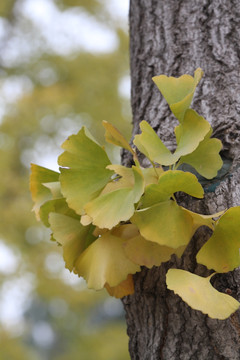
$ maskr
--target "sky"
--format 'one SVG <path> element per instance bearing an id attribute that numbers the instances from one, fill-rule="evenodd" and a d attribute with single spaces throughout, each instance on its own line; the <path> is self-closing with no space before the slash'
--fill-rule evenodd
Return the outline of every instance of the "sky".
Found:
<path id="1" fill-rule="evenodd" d="M 112 52 L 118 45 L 118 39 L 113 29 L 102 23 L 82 10 L 70 10 L 60 11 L 52 0 L 19 0 L 15 9 L 15 13 L 17 17 L 17 25 L 12 31 L 7 47 L 2 48 L 0 57 L 5 66 L 10 67 L 19 63 L 27 63 L 31 58 L 44 51 L 65 56 L 69 56 L 75 52 L 83 50 L 95 53 L 105 53 Z M 0 322 L 3 327 L 12 332 L 12 336 L 18 336 L 24 328 L 23 314 L 29 302 L 29 298 L 34 291 L 34 276 L 21 269 L 21 275 L 14 275 L 21 265 L 21 255 L 17 249 L 11 248 L 0 238 L 0 275 L 9 276 L 0 290 Z M 0 121 L 18 99 L 24 94 L 32 91 L 33 85 L 30 79 L 24 75 L 6 77 L 0 72 Z M 64 268 L 62 257 L 56 252 L 48 254 L 45 264 L 46 268 L 54 274 L 59 274 L 62 279 L 73 286 L 81 286 L 81 281 Z M 128 12 L 129 0 L 104 0 L 107 10 L 111 15 L 113 22 L 118 22 L 127 31 Z M 44 345 L 50 338 L 53 342 L 54 334 L 46 323 L 42 323 L 34 331 L 33 336 Z M 56 80 L 54 72 L 50 69 L 46 69 L 40 74 L 43 84 L 50 85 Z M 119 84 L 119 95 L 129 97 L 130 85 L 129 77 L 125 76 Z M 5 19 L 0 18 L 0 43 L 4 41 L 4 37 L 9 30 L 9 25 Z M 25 20 L 30 21 L 35 30 L 36 36 L 33 40 L 25 29 L 24 24 Z M 23 161 L 29 165 L 29 154 L 23 154 Z M 44 162 L 44 157 L 41 165 L 53 168 L 54 164 Z M 79 37 L 79 28 L 84 30 Z M 0 143 L 9 140 L 0 138 Z M 44 338 L 38 334 L 46 334 Z M 52 154 L 56 160 L 56 154 Z"/>

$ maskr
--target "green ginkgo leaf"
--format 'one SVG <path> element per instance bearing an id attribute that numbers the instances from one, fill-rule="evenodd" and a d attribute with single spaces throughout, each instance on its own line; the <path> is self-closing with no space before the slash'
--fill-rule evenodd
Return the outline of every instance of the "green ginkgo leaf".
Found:
<path id="1" fill-rule="evenodd" d="M 183 122 L 175 128 L 175 132 L 177 144 L 176 150 L 174 154 L 178 159 L 182 156 L 193 152 L 197 148 L 199 144 L 205 137 L 209 132 L 211 128 L 210 124 L 203 117 L 199 115 L 192 109 L 186 110 Z"/>
<path id="2" fill-rule="evenodd" d="M 140 128 L 143 132 L 139 135 L 136 135 L 133 142 L 143 154 L 153 162 L 156 162 L 162 165 L 166 166 L 171 165 L 177 162 L 181 156 L 192 153 L 196 149 L 197 149 L 200 143 L 210 131 L 211 128 L 209 123 L 202 117 L 198 115 L 195 111 L 190 109 L 186 111 L 183 123 L 176 127 L 175 130 L 177 145 L 176 151 L 173 153 L 166 147 L 152 128 L 145 120 L 140 123 Z"/>
<path id="3" fill-rule="evenodd" d="M 220 140 L 215 138 L 210 138 L 206 135 L 205 139 L 201 142 L 197 148 L 191 154 L 181 157 L 179 164 L 185 163 L 190 165 L 196 169 L 199 174 L 208 179 L 214 178 L 217 174 L 218 170 L 220 170 L 223 164 L 221 157 L 219 153 L 222 148 L 222 144 Z"/>
<path id="4" fill-rule="evenodd" d="M 128 274 L 133 274 L 140 270 L 140 266 L 135 264 L 128 259 L 125 254 L 123 248 L 123 244 L 125 240 L 119 237 L 112 235 L 110 231 L 108 231 L 96 240 L 81 254 L 76 263 L 76 272 L 86 280 L 89 288 L 92 288 L 96 290 L 100 290 L 107 284 L 111 287 L 115 287 L 127 278 Z"/>
<path id="5" fill-rule="evenodd" d="M 218 221 L 214 233 L 204 246 L 202 247 L 197 255 L 197 261 L 211 269 L 215 270 L 222 273 L 231 271 L 240 265 L 240 256 L 239 252 L 240 244 L 240 207 L 233 207 L 226 211 L 222 217 Z"/>
<path id="6" fill-rule="evenodd" d="M 113 174 L 114 173 L 105 167 L 110 164 L 108 157 L 104 149 L 89 137 L 90 135 L 86 134 L 86 129 L 83 127 L 77 135 L 72 135 L 64 142 L 62 146 L 66 151 L 62 154 L 60 156 L 58 160 L 60 167 L 62 165 L 60 178 L 61 188 L 62 192 L 68 203 L 69 207 L 73 208 L 79 215 L 84 214 L 84 205 L 91 200 L 98 196 Z"/>
<path id="7" fill-rule="evenodd" d="M 40 220 L 40 214 L 39 216 L 40 207 L 47 201 L 53 199 L 53 195 L 51 191 L 47 186 L 48 183 L 54 183 L 58 182 L 59 178 L 59 173 L 56 172 L 40 166 L 33 164 L 31 164 L 30 187 L 32 198 L 35 204 L 34 205 L 33 209 L 38 220 Z"/>
<path id="8" fill-rule="evenodd" d="M 65 199 L 63 198 L 60 198 L 56 199 L 50 200 L 44 203 L 40 208 L 39 215 L 41 220 L 46 227 L 50 227 L 49 218 L 49 214 L 52 212 L 61 214 L 66 215 L 79 220 L 80 217 L 73 210 L 69 208 L 67 203 Z"/>
<path id="9" fill-rule="evenodd" d="M 134 204 L 138 202 L 144 190 L 144 180 L 140 170 L 136 167 L 128 168 L 118 165 L 112 165 L 108 167 L 120 175 L 127 175 L 116 181 L 109 183 L 99 196 L 87 204 L 84 208 L 86 212 L 93 220 L 93 224 L 101 228 L 106 228 L 110 229 L 117 225 L 121 221 L 127 221 L 133 214 L 135 209 Z"/>
<path id="10" fill-rule="evenodd" d="M 152 128 L 145 120 L 140 123 L 140 128 L 143 132 L 139 135 L 136 135 L 133 141 L 135 145 L 139 150 L 141 152 L 148 158 L 152 161 L 156 162 L 162 165 L 170 165 L 175 163 L 177 159 L 163 143 L 155 132 Z"/>
<path id="11" fill-rule="evenodd" d="M 92 234 L 94 228 L 92 225 L 86 226 L 81 225 L 79 220 L 62 214 L 54 213 L 49 213 L 49 221 L 51 229 L 53 232 L 53 236 L 56 241 L 62 245 L 63 249 L 63 256 L 67 269 L 73 271 L 75 267 L 75 264 L 80 255 L 96 238 Z"/>
<path id="12" fill-rule="evenodd" d="M 173 248 L 177 248 L 181 246 L 186 245 L 190 240 L 192 236 L 192 228 L 193 222 L 192 217 L 173 201 L 172 200 L 159 203 L 146 209 L 136 211 L 130 221 L 138 227 L 141 234 L 145 239 L 151 241 L 156 242 L 161 245 L 165 245 Z"/>
<path id="13" fill-rule="evenodd" d="M 168 170 L 159 176 L 158 184 L 152 184 L 147 186 L 144 194 L 141 200 L 141 207 L 144 208 L 151 206 L 159 202 L 165 201 L 169 199 L 175 192 L 181 191 L 186 193 L 194 197 L 201 198 L 203 197 L 204 193 L 203 189 L 196 176 L 190 173 L 177 170 Z"/>
<path id="14" fill-rule="evenodd" d="M 154 266 L 160 266 L 162 262 L 166 262 L 170 259 L 171 255 L 175 253 L 180 258 L 186 246 L 183 246 L 177 249 L 174 249 L 167 246 L 162 246 L 154 242 L 145 239 L 140 235 L 135 237 L 128 240 L 124 243 L 124 250 L 128 258 L 133 262 L 142 266 L 147 266 L 145 267 L 151 268 Z"/>
<path id="15" fill-rule="evenodd" d="M 113 125 L 106 121 L 103 121 L 102 123 L 106 131 L 105 133 L 105 137 L 106 141 L 120 147 L 124 148 L 129 151 L 134 155 L 135 153 L 125 138 Z"/>
<path id="16" fill-rule="evenodd" d="M 202 78 L 203 72 L 199 67 L 195 72 L 193 77 L 187 74 L 183 75 L 178 78 L 170 77 L 163 75 L 153 77 L 153 80 L 164 97 L 168 103 L 172 112 L 180 122 L 183 120 L 184 116 L 186 110 L 190 107 L 196 86 Z"/>
<path id="17" fill-rule="evenodd" d="M 212 275 L 206 278 L 201 277 L 184 270 L 178 269 L 169 269 L 166 277 L 166 281 L 168 289 L 173 290 L 175 294 L 179 295 L 188 305 L 194 309 L 199 310 L 205 314 L 212 318 L 223 320 L 227 318 L 234 312 L 239 308 L 239 302 L 229 295 L 218 292 L 210 283 L 210 279 Z"/>

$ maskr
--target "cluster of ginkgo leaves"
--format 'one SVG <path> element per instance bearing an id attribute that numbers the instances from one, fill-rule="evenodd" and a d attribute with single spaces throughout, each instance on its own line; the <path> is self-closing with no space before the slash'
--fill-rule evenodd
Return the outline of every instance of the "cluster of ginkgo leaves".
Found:
<path id="1" fill-rule="evenodd" d="M 176 149 L 173 153 L 166 147 L 148 123 L 143 120 L 140 125 L 141 134 L 136 135 L 133 141 L 135 148 L 131 147 L 121 133 L 109 123 L 104 120 L 105 136 L 108 142 L 126 149 L 132 154 L 135 165 L 129 168 L 111 163 L 104 149 L 84 127 L 75 135 L 70 136 L 62 145 L 63 151 L 58 160 L 60 168 L 59 173 L 33 164 L 30 182 L 35 214 L 46 226 L 51 228 L 53 240 L 62 245 L 64 260 L 67 268 L 86 280 L 89 288 L 97 290 L 105 287 L 110 295 L 120 298 L 134 292 L 133 274 L 140 271 L 142 266 L 150 268 L 169 260 L 173 253 L 180 257 L 197 229 L 204 224 L 214 232 L 210 238 L 197 254 L 197 261 L 216 272 L 224 273 L 232 270 L 240 265 L 239 249 L 240 245 L 240 207 L 229 208 L 226 212 L 210 215 L 202 215 L 188 210 L 177 204 L 174 194 L 180 191 L 196 198 L 203 198 L 204 191 L 195 174 L 178 170 L 179 166 L 184 163 L 190 165 L 202 176 L 208 179 L 215 177 L 223 162 L 219 154 L 222 146 L 219 140 L 211 137 L 212 129 L 207 121 L 190 108 L 195 89 L 202 76 L 202 70 L 198 68 L 193 77 L 187 74 L 177 78 L 162 75 L 154 77 L 154 81 L 169 105 L 171 110 L 179 121 L 179 125 L 175 127 Z M 193 308 L 199 310 L 213 318 L 225 319 L 238 309 L 240 303 L 232 297 L 219 292 L 212 287 L 210 280 L 212 275 L 205 278 L 181 269 L 169 269 L 166 279 L 168 288 L 172 290 Z M 150 160 L 152 167 L 142 168 L 139 163 L 135 147 Z"/>

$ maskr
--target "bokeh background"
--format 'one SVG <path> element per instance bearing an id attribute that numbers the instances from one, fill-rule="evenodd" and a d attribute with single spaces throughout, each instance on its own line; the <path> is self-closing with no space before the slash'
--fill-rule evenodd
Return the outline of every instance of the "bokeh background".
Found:
<path id="1" fill-rule="evenodd" d="M 31 162 L 57 170 L 57 156 L 61 153 L 60 145 L 68 135 L 78 132 L 82 125 L 87 126 L 99 142 L 104 142 L 104 132 L 100 122 L 106 120 L 116 125 L 129 140 L 131 133 L 131 121 L 129 99 L 130 87 L 128 49 L 128 0 L 0 0 L 0 163 L 1 167 L 0 182 L 0 360 L 124 360 L 128 359 L 126 327 L 121 301 L 108 296 L 105 291 L 96 292 L 86 289 L 85 282 L 65 269 L 60 247 L 49 240 L 50 232 L 37 222 L 31 210 L 32 203 L 29 191 L 29 171 Z M 119 153 L 106 146 L 110 156 L 116 163 L 120 158 Z"/>

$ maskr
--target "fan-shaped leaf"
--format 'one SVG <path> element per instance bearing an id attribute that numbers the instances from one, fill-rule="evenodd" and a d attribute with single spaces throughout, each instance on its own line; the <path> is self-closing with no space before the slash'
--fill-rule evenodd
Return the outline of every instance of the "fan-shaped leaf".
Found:
<path id="1" fill-rule="evenodd" d="M 107 232 L 100 237 L 87 248 L 78 259 L 76 263 L 76 270 L 79 275 L 84 277 L 88 283 L 88 287 L 98 290 L 104 287 L 107 283 L 110 287 L 114 287 L 118 285 L 127 278 L 128 274 L 133 274 L 140 270 L 140 267 L 129 260 L 126 256 L 123 249 L 123 243 L 125 240 L 111 234 L 111 232 Z"/>
<path id="2" fill-rule="evenodd" d="M 108 292 L 110 296 L 113 296 L 117 298 L 121 298 L 125 296 L 130 295 L 134 293 L 134 285 L 133 278 L 131 274 L 129 274 L 126 280 L 123 281 L 118 285 L 114 287 L 110 287 L 106 282 L 105 287 Z"/>
<path id="3" fill-rule="evenodd" d="M 168 103 L 172 112 L 177 118 L 180 122 L 183 120 L 185 111 L 190 107 L 194 93 L 195 89 L 201 78 L 204 72 L 199 68 L 194 72 L 194 78 L 191 76 L 186 74 L 181 76 L 178 78 L 170 77 L 163 75 L 153 77 L 153 80 Z"/>
<path id="4" fill-rule="evenodd" d="M 210 215 L 205 215 L 193 212 L 185 208 L 181 208 L 185 211 L 192 217 L 193 223 L 193 235 L 197 229 L 201 226 L 206 226 L 213 230 L 215 229 L 215 225 L 216 221 L 215 222 L 214 218 L 218 218 L 220 216 L 225 212 L 223 211 Z"/>
<path id="5" fill-rule="evenodd" d="M 122 224 L 117 226 L 111 230 L 111 233 L 114 235 L 126 240 L 130 239 L 139 235 L 139 230 L 136 225 L 130 223 L 128 224 Z"/>
<path id="6" fill-rule="evenodd" d="M 178 159 L 182 156 L 193 152 L 197 148 L 199 144 L 209 132 L 211 128 L 210 124 L 203 117 L 199 115 L 192 109 L 188 109 L 185 113 L 184 119 L 182 124 L 181 124 L 175 128 L 175 133 L 177 142 L 177 146 L 176 150 L 174 154 Z"/>
<path id="7" fill-rule="evenodd" d="M 156 242 L 161 245 L 165 245 L 173 248 L 177 248 L 187 244 L 191 238 L 192 234 L 192 228 L 193 222 L 192 217 L 173 201 L 168 201 L 162 202 L 146 209 L 136 211 L 132 218 L 131 217 L 131 222 L 137 226 L 142 236 L 146 239 L 151 241 Z"/>
<path id="8" fill-rule="evenodd" d="M 162 165 L 170 165 L 175 163 L 177 159 L 163 143 L 155 132 L 152 128 L 145 120 L 140 123 L 140 128 L 143 132 L 139 135 L 136 135 L 133 142 L 142 153 L 148 158 L 152 161 L 156 162 Z"/>
<path id="9" fill-rule="evenodd" d="M 158 184 L 153 184 L 146 187 L 144 195 L 141 201 L 141 206 L 144 208 L 151 206 L 159 202 L 165 201 L 169 199 L 175 192 L 181 191 L 186 193 L 194 197 L 201 198 L 203 197 L 204 192 L 202 187 L 198 181 L 195 175 L 190 173 L 177 170 L 168 170 L 159 176 Z"/>
<path id="10" fill-rule="evenodd" d="M 157 167 L 153 168 L 152 167 L 148 168 L 141 168 L 142 173 L 144 177 L 145 185 L 146 186 L 150 185 L 151 184 L 157 184 L 158 182 L 159 176 L 164 172 L 162 168 L 163 167 Z"/>
<path id="11" fill-rule="evenodd" d="M 38 220 L 40 220 L 39 210 L 42 205 L 43 204 L 47 201 L 53 199 L 53 195 L 51 191 L 47 186 L 48 183 L 54 183 L 58 182 L 59 178 L 59 173 L 40 166 L 33 164 L 31 164 L 30 187 L 30 189 L 34 203 L 35 203 L 33 209 Z"/>
<path id="12" fill-rule="evenodd" d="M 186 111 L 183 123 L 176 127 L 175 131 L 177 142 L 177 147 L 175 152 L 171 153 L 169 149 L 166 147 L 152 128 L 146 121 L 143 121 L 139 124 L 142 131 L 141 135 L 136 135 L 133 142 L 143 154 L 153 162 L 156 162 L 162 165 L 166 166 L 171 165 L 177 162 L 181 156 L 192 153 L 196 149 L 197 149 L 200 143 L 209 132 L 211 128 L 209 123 L 202 117 L 198 115 L 195 111 L 190 109 Z"/>
<path id="13" fill-rule="evenodd" d="M 233 207 L 226 211 L 224 215 L 218 220 L 215 230 L 211 238 L 207 242 L 201 249 L 197 255 L 197 261 L 202 264 L 206 266 L 210 269 L 213 269 L 219 272 L 228 272 L 239 266 L 240 266 L 240 255 L 239 251 L 240 245 L 240 207 Z"/>
<path id="14" fill-rule="evenodd" d="M 62 154 L 60 156 L 58 160 L 60 167 L 62 165 L 60 179 L 62 192 L 70 207 L 73 208 L 80 216 L 84 213 L 83 208 L 86 203 L 98 196 L 101 191 L 110 179 L 113 172 L 106 168 L 110 163 L 106 153 L 99 145 L 86 135 L 86 131 L 84 126 L 77 135 L 72 135 L 64 142 L 62 146 L 66 151 Z"/>
<path id="15" fill-rule="evenodd" d="M 60 182 L 58 181 L 54 182 L 50 182 L 41 184 L 50 190 L 53 198 L 54 199 L 62 198 L 63 196 L 62 197 Z M 59 173 L 58 175 L 60 175 Z"/>
<path id="16" fill-rule="evenodd" d="M 215 138 L 211 138 L 207 135 L 203 141 L 199 145 L 191 154 L 181 157 L 179 164 L 185 163 L 190 165 L 196 169 L 199 174 L 208 179 L 214 178 L 217 174 L 218 170 L 222 167 L 223 163 L 219 153 L 222 147 L 221 141 Z"/>
<path id="17" fill-rule="evenodd" d="M 124 148 L 129 151 L 134 155 L 135 154 L 133 150 L 127 141 L 124 137 L 113 125 L 106 121 L 103 121 L 102 123 L 106 131 L 105 134 L 106 141 L 120 147 Z"/>
<path id="18" fill-rule="evenodd" d="M 98 227 L 111 229 L 121 221 L 127 221 L 133 214 L 135 209 L 134 207 L 134 203 L 138 202 L 144 190 L 144 182 L 143 177 L 139 169 L 135 167 L 131 169 L 118 165 L 113 165 L 109 167 L 121 175 L 125 175 L 119 180 L 108 184 L 99 197 L 88 203 L 85 207 L 86 212 L 93 220 L 93 224 L 97 225 Z"/>
<path id="19" fill-rule="evenodd" d="M 219 292 L 211 285 L 210 280 L 212 275 L 206 278 L 201 277 L 184 270 L 176 269 L 170 269 L 166 276 L 166 280 L 168 289 L 172 290 L 178 295 L 190 306 L 194 309 L 199 310 L 206 314 L 210 317 L 222 320 L 227 318 L 234 312 L 239 308 L 239 302 L 230 296 Z"/>
<path id="20" fill-rule="evenodd" d="M 49 221 L 51 229 L 53 232 L 53 236 L 56 241 L 60 243 L 63 247 L 63 257 L 65 261 L 66 266 L 70 271 L 74 270 L 76 262 L 80 255 L 96 238 L 92 234 L 94 228 L 92 225 L 86 226 L 81 225 L 79 219 L 75 219 L 71 217 L 61 214 L 53 213 L 49 213 Z"/>
<path id="21" fill-rule="evenodd" d="M 185 246 L 175 249 L 171 248 L 167 246 L 162 246 L 154 242 L 145 239 L 140 235 L 130 239 L 124 243 L 124 250 L 128 258 L 135 263 L 150 268 L 154 266 L 160 266 L 161 263 L 169 260 L 172 254 L 177 254 L 180 258 L 185 248 Z"/>
<path id="22" fill-rule="evenodd" d="M 79 220 L 79 216 L 73 210 L 69 208 L 64 198 L 58 198 L 60 199 L 56 199 L 50 200 L 44 203 L 40 208 L 39 214 L 41 220 L 46 227 L 50 227 L 49 218 L 49 214 L 52 212 L 61 214 L 66 215 Z"/>

